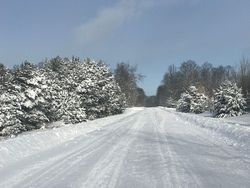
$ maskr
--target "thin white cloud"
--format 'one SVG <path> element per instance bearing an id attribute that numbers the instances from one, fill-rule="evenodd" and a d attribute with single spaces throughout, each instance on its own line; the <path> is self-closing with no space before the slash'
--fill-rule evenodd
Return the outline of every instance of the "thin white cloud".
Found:
<path id="1" fill-rule="evenodd" d="M 137 16 L 141 14 L 147 9 L 153 5 L 153 1 L 151 0 L 123 0 L 118 3 L 112 7 L 106 8 L 97 13 L 97 16 L 90 20 L 86 23 L 76 28 L 76 36 L 78 41 L 85 45 L 88 45 L 96 42 L 110 35 L 114 29 L 115 29 L 123 24 L 127 21 L 132 19 Z"/>
<path id="2" fill-rule="evenodd" d="M 189 3 L 193 4 L 201 0 L 120 0 L 118 3 L 111 7 L 105 8 L 98 12 L 96 16 L 88 21 L 88 22 L 76 28 L 75 31 L 76 38 L 78 42 L 86 46 L 94 44 L 101 41 L 101 40 L 106 38 L 111 35 L 114 30 L 125 23 L 127 21 L 132 20 L 136 17 L 141 15 L 147 10 L 155 6 L 159 5 L 170 6 L 177 3 Z"/>

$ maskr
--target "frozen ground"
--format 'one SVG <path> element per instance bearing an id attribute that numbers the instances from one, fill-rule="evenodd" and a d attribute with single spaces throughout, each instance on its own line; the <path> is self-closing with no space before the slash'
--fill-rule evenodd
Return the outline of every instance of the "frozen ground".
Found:
<path id="1" fill-rule="evenodd" d="M 23 135 L 16 138 L 0 141 L 0 188 L 11 187 L 84 187 L 137 187 L 234 187 L 250 187 L 250 127 L 238 124 L 237 118 L 230 121 L 188 114 L 182 114 L 170 109 L 158 108 L 134 108 L 129 110 L 124 114 L 101 119 L 78 125 L 50 130 L 38 131 Z"/>

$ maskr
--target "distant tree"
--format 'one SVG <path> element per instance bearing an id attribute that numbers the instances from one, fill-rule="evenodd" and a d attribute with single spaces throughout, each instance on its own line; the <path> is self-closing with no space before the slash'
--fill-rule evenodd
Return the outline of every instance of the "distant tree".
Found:
<path id="1" fill-rule="evenodd" d="M 180 71 L 183 77 L 183 86 L 186 90 L 190 85 L 195 84 L 198 82 L 199 76 L 199 67 L 196 63 L 196 62 L 192 60 L 188 60 L 188 61 L 182 63 L 180 67 Z"/>
<path id="2" fill-rule="evenodd" d="M 137 93 L 136 106 L 145 106 L 146 95 L 143 89 L 141 88 L 137 88 Z"/>
<path id="3" fill-rule="evenodd" d="M 165 85 L 162 85 L 158 86 L 156 95 L 157 105 L 160 106 L 166 106 L 166 98 L 169 97 L 169 92 L 168 94 L 167 87 Z"/>
<path id="4" fill-rule="evenodd" d="M 206 95 L 211 96 L 212 96 L 213 92 L 212 83 L 212 71 L 213 67 L 211 63 L 205 62 L 206 63 L 202 64 L 200 71 L 200 85 L 204 87 L 205 89 L 205 91 L 204 91 Z"/>
<path id="5" fill-rule="evenodd" d="M 213 113 L 214 117 L 225 118 L 223 117 L 237 116 L 241 115 L 244 113 L 246 105 L 246 101 L 241 92 L 242 91 L 236 84 L 229 81 L 224 81 L 219 87 L 219 88 L 214 91 L 214 102 Z"/>
<path id="6" fill-rule="evenodd" d="M 225 73 L 224 78 L 225 80 L 229 80 L 233 82 L 236 82 L 237 80 L 237 73 L 235 68 L 229 65 L 225 66 L 224 65 Z"/>
<path id="7" fill-rule="evenodd" d="M 171 97 L 172 99 L 177 100 L 180 98 L 181 94 L 187 90 L 190 85 L 195 85 L 199 91 L 203 93 L 207 96 L 211 98 L 213 95 L 213 90 L 217 88 L 223 81 L 228 80 L 232 81 L 241 80 L 242 85 L 246 85 L 242 88 L 244 88 L 248 88 L 247 84 L 250 83 L 250 80 L 245 76 L 240 75 L 250 75 L 250 71 L 246 74 L 247 66 L 246 60 L 242 61 L 244 62 L 239 73 L 237 78 L 237 73 L 234 67 L 230 66 L 223 66 L 213 67 L 211 63 L 206 62 L 199 66 L 196 62 L 192 60 L 188 60 L 183 62 L 178 69 L 175 65 L 170 65 L 167 72 L 165 73 L 163 78 L 162 83 L 157 90 L 157 99 L 159 106 L 165 103 L 167 99 Z M 248 92 L 244 92 L 244 89 L 243 89 L 243 94 Z M 250 84 L 249 85 L 249 90 L 250 92 Z M 248 69 L 250 70 L 250 65 Z M 249 80 L 249 82 L 245 81 Z M 241 78 L 244 77 L 245 79 Z"/>
<path id="8" fill-rule="evenodd" d="M 148 107 L 156 107 L 157 105 L 157 101 L 156 96 L 149 96 L 146 98 L 146 102 L 145 106 Z"/>
<path id="9" fill-rule="evenodd" d="M 176 65 L 171 65 L 168 67 L 168 71 L 166 72 L 162 81 L 162 86 L 159 86 L 158 90 L 157 91 L 157 97 L 159 98 L 160 104 L 165 104 L 166 101 L 168 97 L 171 97 L 176 100 L 180 97 L 181 94 L 184 90 L 184 85 L 183 87 L 184 81 L 183 76 L 181 72 L 174 66 Z"/>
<path id="10" fill-rule="evenodd" d="M 131 66 L 130 64 L 126 63 L 118 63 L 116 69 L 114 70 L 114 74 L 116 82 L 118 83 L 120 87 L 122 92 L 125 94 L 127 105 L 131 107 L 136 105 L 137 96 L 138 94 L 137 85 L 138 81 L 142 80 L 143 76 L 139 74 L 135 73 L 137 72 L 137 67 L 135 66 Z"/>
<path id="11" fill-rule="evenodd" d="M 168 67 L 168 71 L 164 76 L 163 82 L 166 89 L 166 96 L 168 95 L 172 97 L 177 94 L 179 89 L 182 87 L 183 83 L 181 77 L 181 76 L 175 65 L 171 65 Z"/>
<path id="12" fill-rule="evenodd" d="M 225 70 L 223 66 L 218 66 L 220 67 L 214 67 L 212 70 L 212 84 L 211 88 L 213 89 L 218 88 L 221 83 L 226 79 L 224 75 L 225 75 Z"/>
<path id="13" fill-rule="evenodd" d="M 238 81 L 241 88 L 242 88 L 242 92 L 245 97 L 247 97 L 248 94 L 250 94 L 250 62 L 247 58 L 243 57 L 240 62 L 240 64 L 238 72 Z"/>

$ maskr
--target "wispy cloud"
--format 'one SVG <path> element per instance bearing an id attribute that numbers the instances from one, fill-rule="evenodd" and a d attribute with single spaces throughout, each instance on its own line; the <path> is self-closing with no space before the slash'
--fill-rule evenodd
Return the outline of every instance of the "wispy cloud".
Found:
<path id="1" fill-rule="evenodd" d="M 114 30 L 123 24 L 127 21 L 131 20 L 135 17 L 141 15 L 144 11 L 153 6 L 154 2 L 153 0 L 123 0 L 111 7 L 105 8 L 98 12 L 97 15 L 86 23 L 76 28 L 75 35 L 76 33 L 77 40 L 81 43 L 85 45 L 88 45 L 96 42 L 110 35 L 112 32 Z"/>
<path id="2" fill-rule="evenodd" d="M 120 0 L 119 2 L 110 7 L 107 7 L 97 12 L 96 16 L 85 23 L 79 26 L 75 29 L 75 33 L 77 41 L 83 45 L 88 46 L 97 43 L 111 35 L 113 31 L 124 24 L 125 22 L 130 21 L 139 16 L 149 9 L 155 6 L 163 6 L 170 7 L 174 4 L 195 4 L 202 0 Z"/>

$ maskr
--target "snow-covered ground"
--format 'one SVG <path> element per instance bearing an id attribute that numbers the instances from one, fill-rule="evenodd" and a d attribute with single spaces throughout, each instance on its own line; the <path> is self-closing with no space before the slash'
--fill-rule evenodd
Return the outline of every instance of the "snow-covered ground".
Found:
<path id="1" fill-rule="evenodd" d="M 49 130 L 39 130 L 10 139 L 0 141 L 0 187 L 84 187 L 212 187 L 250 187 L 250 127 L 248 122 L 249 114 L 238 118 L 217 119 L 191 114 L 177 113 L 173 109 L 157 108 L 134 108 L 127 110 L 124 114 L 96 120 L 76 125 Z"/>
<path id="2" fill-rule="evenodd" d="M 168 112 L 173 113 L 185 120 L 185 124 L 193 126 L 194 125 L 204 128 L 208 131 L 211 136 L 216 136 L 216 138 L 219 133 L 220 135 L 221 136 L 215 139 L 224 139 L 224 141 L 231 145 L 234 145 L 238 147 L 244 147 L 244 149 L 250 149 L 250 120 L 250 114 L 248 114 L 240 116 L 227 118 L 213 118 L 211 114 L 208 112 L 203 113 L 198 115 L 190 113 L 180 113 L 175 111 L 175 109 L 163 109 Z"/>

